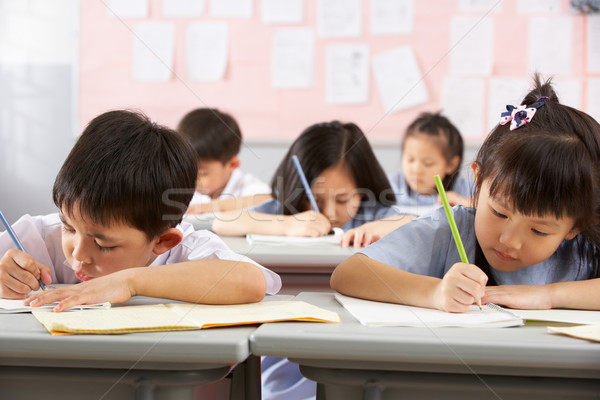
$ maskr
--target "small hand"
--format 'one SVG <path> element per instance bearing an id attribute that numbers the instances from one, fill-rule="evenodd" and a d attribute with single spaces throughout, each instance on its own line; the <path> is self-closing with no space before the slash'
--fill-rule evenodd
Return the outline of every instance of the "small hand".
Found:
<path id="1" fill-rule="evenodd" d="M 332 228 L 329 219 L 324 215 L 311 210 L 293 215 L 287 217 L 287 228 L 285 234 L 288 236 L 301 236 L 316 237 L 328 234 Z"/>
<path id="2" fill-rule="evenodd" d="M 376 241 L 380 239 L 380 236 L 373 232 L 368 229 L 369 228 L 364 226 L 369 224 L 365 224 L 363 225 L 349 230 L 345 232 L 341 239 L 340 244 L 345 248 L 349 247 L 352 242 L 354 248 L 365 247 Z"/>
<path id="3" fill-rule="evenodd" d="M 549 291 L 547 285 L 505 285 L 503 286 L 491 286 L 486 289 L 485 294 L 481 300 L 485 303 L 489 302 L 505 306 L 509 308 L 520 309 L 548 309 L 552 308 L 552 304 Z"/>
<path id="4" fill-rule="evenodd" d="M 50 268 L 37 262 L 32 256 L 24 252 L 14 249 L 9 249 L 0 260 L 0 298 L 13 299 L 23 299 L 32 291 L 40 289 L 38 280 L 41 279 L 43 283 L 50 284 L 52 281 Z"/>
<path id="5" fill-rule="evenodd" d="M 443 278 L 438 285 L 433 295 L 433 300 L 435 307 L 441 310 L 449 312 L 464 312 L 468 310 L 470 306 L 480 300 L 486 290 L 486 285 L 488 278 L 482 270 L 473 264 L 455 263 Z"/>
<path id="6" fill-rule="evenodd" d="M 24 304 L 30 306 L 36 307 L 55 302 L 59 302 L 54 308 L 54 312 L 60 312 L 77 305 L 102 303 L 104 302 L 117 303 L 121 303 L 128 300 L 134 294 L 128 284 L 127 276 L 132 269 L 117 272 L 74 285 L 36 293 L 25 300 Z"/>

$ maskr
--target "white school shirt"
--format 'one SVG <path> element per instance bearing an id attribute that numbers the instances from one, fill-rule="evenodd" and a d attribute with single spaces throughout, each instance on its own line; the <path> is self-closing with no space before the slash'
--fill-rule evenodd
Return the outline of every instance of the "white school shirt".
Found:
<path id="1" fill-rule="evenodd" d="M 58 213 L 42 216 L 32 216 L 26 215 L 20 218 L 12 227 L 19 238 L 26 252 L 33 256 L 37 261 L 51 269 L 52 283 L 76 283 L 80 282 L 66 260 L 62 248 L 62 225 Z M 182 241 L 172 249 L 158 256 L 150 266 L 157 266 L 195 260 L 212 259 L 218 259 L 247 262 L 257 265 L 262 271 L 266 280 L 266 294 L 276 294 L 280 289 L 282 284 L 279 275 L 260 265 L 248 258 L 232 251 L 217 235 L 205 230 L 195 231 L 192 225 L 188 223 L 181 223 L 177 227 L 184 235 Z M 16 247 L 7 232 L 3 232 L 0 236 L 0 254 L 4 254 L 8 249 Z"/>
<path id="2" fill-rule="evenodd" d="M 244 173 L 237 167 L 232 173 L 225 187 L 219 197 L 219 199 L 223 199 L 240 197 L 271 193 L 271 187 L 250 173 Z M 211 197 L 196 191 L 189 205 L 205 203 L 212 201 Z"/>

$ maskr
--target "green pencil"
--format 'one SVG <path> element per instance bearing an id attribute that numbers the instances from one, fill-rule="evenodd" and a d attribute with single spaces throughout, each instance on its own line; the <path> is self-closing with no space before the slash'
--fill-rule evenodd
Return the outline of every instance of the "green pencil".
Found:
<path id="1" fill-rule="evenodd" d="M 456 222 L 453 216 L 452 210 L 448 201 L 446 193 L 439 175 L 435 175 L 434 179 L 435 181 L 436 187 L 441 199 L 447 218 L 455 243 L 462 262 L 469 265 L 469 261 L 457 227 Z M 480 299 L 477 303 L 481 309 Z"/>
<path id="2" fill-rule="evenodd" d="M 446 193 L 439 175 L 436 175 L 434 178 L 438 193 L 439 193 L 447 218 L 454 240 L 462 262 L 468 264 L 469 264 L 468 258 L 465 250 L 449 203 L 447 197 Z"/>

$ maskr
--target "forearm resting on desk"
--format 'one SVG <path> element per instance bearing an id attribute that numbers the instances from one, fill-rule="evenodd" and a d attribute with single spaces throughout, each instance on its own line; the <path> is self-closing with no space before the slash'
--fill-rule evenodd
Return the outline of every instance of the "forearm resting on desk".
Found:
<path id="1" fill-rule="evenodd" d="M 600 310 L 600 278 L 581 281 L 562 282 L 543 285 L 507 285 L 492 287 L 487 287 L 483 301 L 500 304 L 511 308 L 520 309 L 544 309 L 557 308 L 591 310 Z"/>
<path id="2" fill-rule="evenodd" d="M 338 265 L 332 274 L 330 282 L 332 288 L 344 295 L 377 301 L 417 306 L 431 308 L 435 308 L 433 301 L 433 294 L 441 279 L 412 274 L 372 259 L 361 253 L 357 253 Z"/>
<path id="3" fill-rule="evenodd" d="M 27 301 L 27 305 L 38 306 L 58 301 L 55 311 L 62 311 L 75 305 L 100 303 L 104 302 L 121 303 L 136 295 L 156 297 L 202 304 L 236 304 L 258 302 L 264 297 L 266 290 L 266 280 L 260 268 L 251 263 L 227 260 L 206 259 L 159 266 L 131 268 L 116 272 L 71 286 L 42 292 L 32 295 Z"/>
<path id="4" fill-rule="evenodd" d="M 269 194 L 262 194 L 258 195 L 235 197 L 220 199 L 216 199 L 209 202 L 190 205 L 187 211 L 187 214 L 195 214 L 212 213 L 243 209 L 259 205 L 273 197 Z"/>
<path id="5" fill-rule="evenodd" d="M 308 211 L 292 215 L 284 215 L 259 213 L 247 210 L 236 210 L 219 214 L 212 223 L 212 230 L 219 235 L 230 236 L 243 236 L 249 233 L 269 235 L 306 236 L 315 237 L 327 234 L 331 229 L 331 225 L 329 221 L 323 214 L 319 214 L 313 211 Z"/>

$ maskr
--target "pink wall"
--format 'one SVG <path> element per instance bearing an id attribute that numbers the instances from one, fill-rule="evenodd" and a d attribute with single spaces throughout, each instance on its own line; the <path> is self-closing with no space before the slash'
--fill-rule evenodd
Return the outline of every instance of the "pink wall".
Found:
<path id="1" fill-rule="evenodd" d="M 133 27 L 140 19 L 133 18 L 120 20 L 108 16 L 102 1 L 81 1 L 80 48 L 80 122 L 82 127 L 94 116 L 106 110 L 125 107 L 140 109 L 156 121 L 174 127 L 182 116 L 192 108 L 204 106 L 217 107 L 237 117 L 246 139 L 289 140 L 295 138 L 305 127 L 313 123 L 336 119 L 355 122 L 374 140 L 397 140 L 406 125 L 421 111 L 440 110 L 442 79 L 449 75 L 450 16 L 470 14 L 458 12 L 458 1 L 440 0 L 414 0 L 414 22 L 412 35 L 377 36 L 370 34 L 369 1 L 363 0 L 363 35 L 359 38 L 320 38 L 317 33 L 317 0 L 305 0 L 305 23 L 293 27 L 315 27 L 315 63 L 314 88 L 278 90 L 270 87 L 270 49 L 272 32 L 284 26 L 262 24 L 260 16 L 261 0 L 254 0 L 255 10 L 253 19 L 229 19 L 229 63 L 224 81 L 212 83 L 193 82 L 187 78 L 185 63 L 185 28 L 191 22 L 212 20 L 207 10 L 201 18 L 167 18 L 162 16 L 161 0 L 151 0 L 149 20 L 176 23 L 175 76 L 168 82 L 135 82 L 132 71 Z M 325 104 L 325 45 L 344 42 L 369 44 L 371 56 L 401 45 L 410 45 L 414 51 L 422 73 L 428 72 L 425 81 L 429 94 L 429 102 L 385 117 L 372 71 L 368 103 L 360 106 L 333 106 Z M 516 14 L 517 0 L 503 0 L 501 12 L 489 15 L 494 21 L 494 57 L 492 75 L 484 77 L 486 84 L 491 78 L 502 76 L 528 78 L 527 55 L 528 16 Z M 573 72 L 567 78 L 578 78 L 584 84 L 587 77 L 584 66 L 584 17 L 573 14 Z M 569 15 L 568 0 L 562 0 L 560 15 Z M 211 1 L 205 0 L 207 9 Z M 472 99 L 479 103 L 485 99 Z"/>

